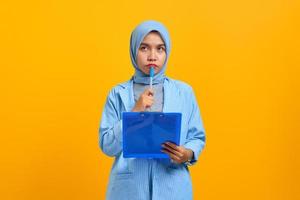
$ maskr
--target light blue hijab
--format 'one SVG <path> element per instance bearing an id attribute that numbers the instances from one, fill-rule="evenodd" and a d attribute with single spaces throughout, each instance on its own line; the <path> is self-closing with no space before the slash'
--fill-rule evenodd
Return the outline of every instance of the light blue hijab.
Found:
<path id="1" fill-rule="evenodd" d="M 138 83 L 149 84 L 150 80 L 149 75 L 143 73 L 139 68 L 136 61 L 139 47 L 145 36 L 152 31 L 158 31 L 160 34 L 165 44 L 166 48 L 166 59 L 164 64 L 163 67 L 160 72 L 154 75 L 153 80 L 153 84 L 161 83 L 163 82 L 165 78 L 165 74 L 166 66 L 169 56 L 170 52 L 170 39 L 168 31 L 165 27 L 164 25 L 159 22 L 151 20 L 147 21 L 145 21 L 138 25 L 133 31 L 131 35 L 130 42 L 130 53 L 132 64 L 134 65 L 135 69 L 135 73 L 133 77 L 133 82 Z"/>

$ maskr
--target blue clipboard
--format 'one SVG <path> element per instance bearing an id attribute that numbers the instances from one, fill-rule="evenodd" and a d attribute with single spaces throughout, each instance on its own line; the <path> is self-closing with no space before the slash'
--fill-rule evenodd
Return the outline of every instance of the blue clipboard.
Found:
<path id="1" fill-rule="evenodd" d="M 180 137 L 181 123 L 182 113 L 174 113 L 152 112 L 122 112 L 122 123 L 123 145 L 123 158 L 169 158 L 169 156 L 161 151 L 162 149 L 161 144 L 168 141 L 180 145 Z"/>

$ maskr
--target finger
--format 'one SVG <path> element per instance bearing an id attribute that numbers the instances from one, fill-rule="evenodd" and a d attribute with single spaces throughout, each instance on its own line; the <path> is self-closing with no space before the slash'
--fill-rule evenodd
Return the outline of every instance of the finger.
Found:
<path id="1" fill-rule="evenodd" d="M 146 101 L 147 103 L 152 105 L 154 103 L 154 99 L 147 99 Z"/>
<path id="2" fill-rule="evenodd" d="M 149 92 L 147 95 L 149 96 L 147 97 L 153 97 L 154 95 L 154 94 Z"/>
<path id="3" fill-rule="evenodd" d="M 154 97 L 152 96 L 146 96 L 145 99 L 148 100 L 154 101 Z"/>
<path id="4" fill-rule="evenodd" d="M 170 142 L 167 142 L 163 144 L 165 144 L 165 145 L 175 150 L 176 151 L 181 152 L 179 153 L 183 153 L 181 148 L 178 146 Z"/>
<path id="5" fill-rule="evenodd" d="M 149 93 L 150 93 L 154 94 L 154 90 L 150 88 L 148 88 Z"/>
<path id="6" fill-rule="evenodd" d="M 177 164 L 181 163 L 181 161 L 177 159 L 176 158 L 175 156 L 174 158 L 172 154 L 165 153 L 168 154 L 169 157 L 172 163 L 176 163 Z"/>
<path id="7" fill-rule="evenodd" d="M 153 101 L 149 100 L 147 100 L 146 99 L 145 104 L 147 107 L 151 107 L 153 105 Z"/>
<path id="8" fill-rule="evenodd" d="M 184 155 L 182 153 L 175 150 L 165 145 L 163 145 L 165 151 L 166 149 L 169 153 L 170 152 L 175 155 L 181 159 Z"/>
<path id="9" fill-rule="evenodd" d="M 151 89 L 149 88 L 145 90 L 144 94 L 146 94 L 147 96 L 151 96 L 149 95 L 153 96 L 154 95 L 154 91 Z"/>
<path id="10" fill-rule="evenodd" d="M 175 155 L 181 159 L 184 155 L 181 153 L 177 151 L 176 151 L 173 149 L 166 147 L 163 149 L 166 150 L 169 152 L 170 152 Z"/>
<path id="11" fill-rule="evenodd" d="M 175 161 L 179 163 L 181 162 L 179 161 L 181 161 L 179 157 L 175 155 L 171 152 L 165 149 L 161 150 L 161 151 L 169 155 L 170 158 Z"/>
<path id="12" fill-rule="evenodd" d="M 154 98 L 153 95 L 155 94 L 151 93 L 145 93 L 142 95 L 144 99 L 150 98 Z"/>

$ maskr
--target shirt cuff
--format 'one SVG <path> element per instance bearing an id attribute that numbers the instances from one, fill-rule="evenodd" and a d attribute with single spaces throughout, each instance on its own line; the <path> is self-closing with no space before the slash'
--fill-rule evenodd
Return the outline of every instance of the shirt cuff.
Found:
<path id="1" fill-rule="evenodd" d="M 194 141 L 191 141 L 183 145 L 184 147 L 193 151 L 193 156 L 190 162 L 190 165 L 194 165 L 197 161 L 200 153 L 198 150 L 198 147 L 197 149 L 198 143 L 197 145 L 192 142 Z"/>

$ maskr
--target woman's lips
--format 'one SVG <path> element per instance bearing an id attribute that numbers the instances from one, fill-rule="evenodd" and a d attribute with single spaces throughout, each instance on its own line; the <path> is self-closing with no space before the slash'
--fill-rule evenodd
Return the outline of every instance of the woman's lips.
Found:
<path id="1" fill-rule="evenodd" d="M 154 64 L 149 64 L 147 65 L 145 66 L 150 68 L 151 67 L 157 68 L 158 66 Z"/>

